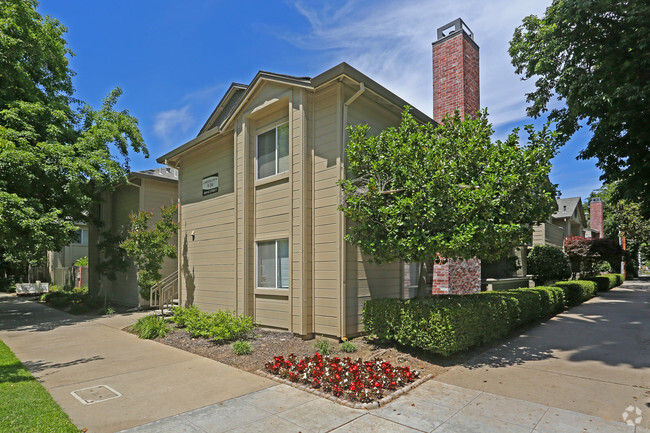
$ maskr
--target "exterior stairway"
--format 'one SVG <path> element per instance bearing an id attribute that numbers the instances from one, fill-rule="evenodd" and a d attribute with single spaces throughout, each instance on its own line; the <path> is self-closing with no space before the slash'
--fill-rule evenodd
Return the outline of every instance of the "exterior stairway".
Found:
<path id="1" fill-rule="evenodd" d="M 178 298 L 178 272 L 175 271 L 158 282 L 150 291 L 150 307 L 160 311 L 162 316 L 171 314 L 171 308 L 179 305 Z"/>

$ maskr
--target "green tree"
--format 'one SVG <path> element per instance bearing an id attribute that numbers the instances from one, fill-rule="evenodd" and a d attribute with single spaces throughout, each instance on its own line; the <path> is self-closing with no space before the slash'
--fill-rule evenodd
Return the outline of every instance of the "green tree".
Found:
<path id="1" fill-rule="evenodd" d="M 531 242 L 532 223 L 548 219 L 555 208 L 556 187 L 549 182 L 550 162 L 556 151 L 552 133 L 545 127 L 537 132 L 527 126 L 530 145 L 519 146 L 518 130 L 513 131 L 504 142 L 490 140 L 493 130 L 487 119 L 487 112 L 480 113 L 476 119 L 461 120 L 459 114 L 445 118 L 440 126 L 418 123 L 406 109 L 400 127 L 387 129 L 376 136 L 368 136 L 368 125 L 348 128 L 350 138 L 347 148 L 349 177 L 340 181 L 345 201 L 340 208 L 351 223 L 346 239 L 378 262 L 402 261 L 424 263 L 436 259 L 436 253 L 448 258 L 478 258 L 494 260 L 508 255 L 512 248 Z M 426 289 L 423 276 L 426 269 L 421 266 L 417 296 L 424 296 Z"/>
<path id="2" fill-rule="evenodd" d="M 118 87 L 107 96 L 100 109 L 96 110 L 74 98 L 72 82 L 73 72 L 70 68 L 68 58 L 73 55 L 64 38 L 66 30 L 55 18 L 41 16 L 36 10 L 38 3 L 34 0 L 8 0 L 0 3 L 0 261 L 23 265 L 39 261 L 47 250 L 58 250 L 68 242 L 76 228 L 74 223 L 88 220 L 92 202 L 98 199 L 98 191 L 110 189 L 125 178 L 128 167 L 128 154 L 130 150 L 149 156 L 135 119 L 126 111 L 116 111 L 115 106 L 122 91 Z"/>
<path id="3" fill-rule="evenodd" d="M 650 251 L 647 246 L 650 245 L 650 219 L 643 214 L 642 205 L 639 201 L 628 199 L 621 199 L 622 194 L 616 191 L 621 188 L 621 183 L 606 183 L 600 188 L 592 192 L 588 198 L 589 203 L 594 197 L 599 197 L 603 204 L 603 223 L 604 237 L 613 239 L 617 239 L 621 233 L 624 233 L 626 240 L 626 247 L 629 252 L 629 258 L 636 261 L 640 251 L 647 257 L 644 251 Z"/>
<path id="4" fill-rule="evenodd" d="M 138 271 L 138 282 L 140 289 L 140 295 L 148 300 L 152 287 L 162 279 L 161 271 L 164 258 L 176 258 L 176 247 L 169 243 L 172 237 L 178 230 L 178 223 L 174 221 L 176 206 L 161 207 L 160 219 L 151 227 L 150 221 L 154 216 L 153 212 L 140 211 L 139 213 L 130 215 L 131 225 L 126 240 L 120 245 L 134 262 Z"/>
<path id="5" fill-rule="evenodd" d="M 579 157 L 585 159 L 596 157 L 606 182 L 621 182 L 617 193 L 624 198 L 638 200 L 645 215 L 650 217 L 650 195 L 647 190 L 650 179 L 650 130 L 647 125 L 650 114 L 650 3 L 645 0 L 554 0 L 542 17 L 528 16 L 515 31 L 509 50 L 516 72 L 526 79 L 536 78 L 536 89 L 527 95 L 529 116 L 538 117 L 550 108 L 549 119 L 557 122 L 557 128 L 567 141 L 585 122 L 593 132 L 593 136 Z M 563 103 L 558 105 L 550 100 L 555 96 Z"/>
<path id="6" fill-rule="evenodd" d="M 571 275 L 571 269 L 569 259 L 565 253 L 561 249 L 551 245 L 534 245 L 527 257 L 528 263 L 528 272 L 532 275 L 536 285 L 540 286 L 548 282 L 554 282 L 558 280 L 568 279 Z"/>

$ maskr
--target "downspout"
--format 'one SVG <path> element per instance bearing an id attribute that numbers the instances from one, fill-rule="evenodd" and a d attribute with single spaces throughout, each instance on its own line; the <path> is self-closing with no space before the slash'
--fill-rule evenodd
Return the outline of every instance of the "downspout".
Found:
<path id="1" fill-rule="evenodd" d="M 340 329 L 341 337 L 346 337 L 347 331 L 347 299 L 346 268 L 346 247 L 344 239 L 345 227 L 345 217 L 341 212 L 339 216 L 341 223 L 341 231 L 340 235 L 342 244 L 340 250 L 341 270 L 340 278 L 341 282 L 340 323 Z M 359 82 L 359 90 L 346 101 L 343 106 L 343 119 L 341 131 L 341 151 L 340 156 L 341 160 L 339 176 L 342 180 L 345 176 L 345 159 L 346 137 L 346 129 L 348 121 L 348 108 L 353 102 L 365 92 L 366 88 L 363 82 Z"/>

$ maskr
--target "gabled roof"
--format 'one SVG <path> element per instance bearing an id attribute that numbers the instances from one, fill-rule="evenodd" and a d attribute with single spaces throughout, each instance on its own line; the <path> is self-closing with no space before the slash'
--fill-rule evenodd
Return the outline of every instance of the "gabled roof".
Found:
<path id="1" fill-rule="evenodd" d="M 198 136 L 199 136 L 206 131 L 216 126 L 217 127 L 221 126 L 219 120 L 223 121 L 229 115 L 232 110 L 239 102 L 248 85 L 233 82 L 228 89 L 204 125 L 199 132 Z"/>
<path id="2" fill-rule="evenodd" d="M 146 178 L 150 179 L 166 181 L 171 182 L 178 182 L 178 170 L 172 168 L 165 167 L 140 171 L 131 172 L 127 174 L 127 179 L 132 180 L 138 178 Z"/>
<path id="3" fill-rule="evenodd" d="M 206 140 L 227 130 L 239 110 L 243 108 L 249 96 L 262 81 L 273 81 L 314 90 L 339 78 L 345 76 L 358 83 L 363 82 L 366 89 L 400 108 L 410 104 L 356 69 L 344 62 L 312 78 L 292 76 L 264 71 L 259 71 L 249 85 L 233 83 L 219 103 L 208 120 L 202 128 L 197 137 L 158 158 L 157 162 L 162 163 L 184 152 Z M 435 121 L 419 110 L 413 107 L 411 112 L 415 118 L 425 123 Z"/>
<path id="4" fill-rule="evenodd" d="M 581 197 L 571 197 L 567 198 L 563 198 L 557 199 L 558 211 L 551 216 L 554 218 L 562 218 L 571 217 L 575 211 L 576 207 L 581 201 Z"/>

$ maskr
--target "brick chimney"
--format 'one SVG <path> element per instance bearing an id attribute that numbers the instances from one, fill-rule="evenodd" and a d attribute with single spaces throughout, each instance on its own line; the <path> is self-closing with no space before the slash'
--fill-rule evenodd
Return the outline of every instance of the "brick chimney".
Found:
<path id="1" fill-rule="evenodd" d="M 590 228 L 593 229 L 598 230 L 599 232 L 598 236 L 593 236 L 595 237 L 604 238 L 603 225 L 603 205 L 602 201 L 600 197 L 594 197 L 590 203 Z"/>
<path id="2" fill-rule="evenodd" d="M 479 56 L 479 47 L 474 41 L 474 34 L 460 18 L 458 18 L 437 30 L 437 41 L 432 43 L 433 59 L 433 119 L 439 124 L 445 114 L 459 110 L 461 118 L 475 113 L 480 109 Z"/>
<path id="3" fill-rule="evenodd" d="M 433 120 L 440 124 L 445 114 L 459 110 L 462 120 L 467 116 L 472 116 L 480 109 L 479 68 L 479 47 L 474 41 L 473 33 L 462 20 L 458 18 L 437 30 L 437 41 L 432 43 L 433 83 Z M 457 260 L 449 259 L 433 265 L 432 294 L 460 294 L 475 293 L 481 291 L 481 261 L 477 258 L 466 260 Z"/>

